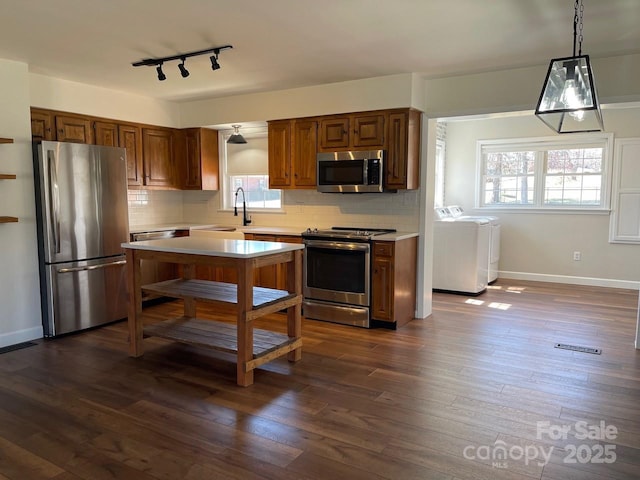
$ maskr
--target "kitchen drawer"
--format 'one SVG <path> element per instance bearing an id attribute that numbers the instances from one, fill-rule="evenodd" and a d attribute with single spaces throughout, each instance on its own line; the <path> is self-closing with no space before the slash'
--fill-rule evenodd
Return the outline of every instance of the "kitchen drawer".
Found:
<path id="1" fill-rule="evenodd" d="M 394 253 L 394 247 L 393 243 L 389 242 L 374 242 L 373 246 L 373 250 L 374 256 L 392 257 Z"/>

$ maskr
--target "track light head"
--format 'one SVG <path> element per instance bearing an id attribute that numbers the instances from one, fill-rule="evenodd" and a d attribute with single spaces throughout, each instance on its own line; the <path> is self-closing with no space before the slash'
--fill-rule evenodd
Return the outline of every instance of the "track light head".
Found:
<path id="1" fill-rule="evenodd" d="M 184 78 L 188 77 L 190 73 L 189 72 L 184 66 L 185 58 L 182 58 L 182 63 L 178 65 L 178 67 L 180 71 L 182 77 Z"/>
<path id="2" fill-rule="evenodd" d="M 166 80 L 166 76 L 162 70 L 162 63 L 160 63 L 156 68 L 157 72 L 157 76 L 159 81 L 163 81 Z"/>
<path id="3" fill-rule="evenodd" d="M 216 54 L 210 57 L 212 71 L 213 69 L 214 71 L 220 69 L 220 65 L 217 59 L 218 57 L 217 52 Z"/>

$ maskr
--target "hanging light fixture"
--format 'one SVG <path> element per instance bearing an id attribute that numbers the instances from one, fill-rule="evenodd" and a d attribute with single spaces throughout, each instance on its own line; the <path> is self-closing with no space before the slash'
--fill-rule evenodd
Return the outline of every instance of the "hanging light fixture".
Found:
<path id="1" fill-rule="evenodd" d="M 228 138 L 227 143 L 234 144 L 246 144 L 247 142 L 245 138 L 239 133 L 239 129 L 242 125 L 231 125 L 234 129 L 234 133 Z"/>
<path id="2" fill-rule="evenodd" d="M 604 130 L 601 111 L 597 96 L 592 70 L 588 55 L 582 55 L 583 0 L 575 0 L 575 9 L 573 25 L 573 56 L 553 59 L 551 60 L 542 91 L 536 108 L 535 115 L 551 128 L 559 133 L 590 132 Z M 576 45 L 579 51 L 576 56 Z"/>

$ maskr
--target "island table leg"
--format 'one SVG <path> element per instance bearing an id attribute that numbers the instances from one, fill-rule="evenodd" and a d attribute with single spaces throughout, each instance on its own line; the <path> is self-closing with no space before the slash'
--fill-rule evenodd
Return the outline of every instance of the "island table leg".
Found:
<path id="1" fill-rule="evenodd" d="M 144 352 L 143 347 L 142 301 L 140 263 L 140 259 L 135 250 L 131 249 L 125 249 L 127 268 L 127 285 L 129 293 L 128 316 L 129 346 L 129 356 L 136 357 L 142 356 Z"/>
<path id="2" fill-rule="evenodd" d="M 302 294 L 302 259 L 303 257 L 302 250 L 295 250 L 293 261 L 287 263 L 287 290 L 290 292 L 295 292 L 297 296 Z M 287 333 L 289 337 L 301 338 L 302 334 L 301 309 L 301 303 L 287 309 Z M 287 354 L 287 357 L 290 362 L 296 362 L 301 360 L 302 351 L 301 346 Z"/>
<path id="3" fill-rule="evenodd" d="M 248 386 L 253 384 L 254 380 L 254 374 L 253 370 L 247 370 L 247 363 L 253 359 L 253 321 L 248 320 L 247 313 L 252 310 L 253 302 L 253 292 L 254 272 L 253 263 L 249 260 L 242 260 L 238 265 L 237 296 L 237 384 L 241 386 Z"/>
<path id="4" fill-rule="evenodd" d="M 196 300 L 192 297 L 184 298 L 184 316 L 190 318 L 196 318 Z M 190 280 L 195 278 L 195 273 L 196 269 L 194 264 L 182 264 L 183 272 L 182 277 L 186 280 Z"/>

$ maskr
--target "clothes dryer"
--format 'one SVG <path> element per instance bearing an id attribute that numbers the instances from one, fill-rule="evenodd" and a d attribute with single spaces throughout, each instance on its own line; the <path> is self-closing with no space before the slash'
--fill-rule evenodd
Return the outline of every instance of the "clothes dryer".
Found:
<path id="1" fill-rule="evenodd" d="M 461 219 L 446 218 L 434 221 L 433 290 L 478 295 L 486 290 L 488 279 L 489 251 L 490 231 L 491 227 L 489 221 L 483 218 L 475 218 Z"/>
<path id="2" fill-rule="evenodd" d="M 500 254 L 501 236 L 501 226 L 499 217 L 494 216 L 482 215 L 473 216 L 465 215 L 462 207 L 453 204 L 452 206 L 444 207 L 453 219 L 485 218 L 489 221 L 490 225 L 489 258 L 488 273 L 488 283 L 491 284 L 495 282 L 498 278 Z"/>

